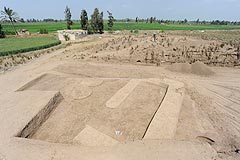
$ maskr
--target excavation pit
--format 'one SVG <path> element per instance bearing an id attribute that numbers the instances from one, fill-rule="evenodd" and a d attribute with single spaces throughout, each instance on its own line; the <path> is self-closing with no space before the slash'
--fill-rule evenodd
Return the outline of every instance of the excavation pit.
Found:
<path id="1" fill-rule="evenodd" d="M 153 81 L 146 79 L 130 79 L 108 78 L 80 78 L 62 75 L 44 74 L 19 89 L 19 91 L 59 91 L 63 97 L 62 101 L 58 105 L 54 111 L 46 113 L 52 113 L 45 116 L 49 117 L 27 137 L 33 139 L 56 143 L 78 144 L 82 145 L 91 146 L 101 145 L 106 146 L 114 145 L 118 143 L 124 143 L 130 141 L 141 140 L 143 139 L 152 120 L 159 108 L 167 92 L 168 85 L 161 83 L 161 80 Z"/>

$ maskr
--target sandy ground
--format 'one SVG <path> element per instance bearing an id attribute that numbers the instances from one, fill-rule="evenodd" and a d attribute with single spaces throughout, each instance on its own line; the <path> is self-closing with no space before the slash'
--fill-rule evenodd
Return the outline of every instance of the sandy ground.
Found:
<path id="1" fill-rule="evenodd" d="M 30 62 L 0 75 L 0 125 L 2 129 L 0 133 L 0 159 L 6 160 L 13 159 L 113 159 L 195 159 L 203 160 L 208 159 L 239 159 L 240 137 L 240 81 L 240 73 L 239 68 L 209 67 L 214 74 L 200 75 L 196 72 L 184 72 L 180 70 L 169 71 L 169 63 L 176 58 L 156 59 L 146 58 L 146 54 L 143 50 L 144 43 L 148 51 L 161 54 L 161 43 L 157 45 L 151 41 L 151 36 L 144 35 L 130 35 L 133 40 L 127 42 L 128 35 L 102 35 L 98 40 L 74 44 L 65 48 L 54 51 Z M 39 127 L 31 126 L 31 122 L 38 125 L 44 113 L 50 114 Z M 206 40 L 200 40 L 202 45 L 211 46 L 214 41 Z M 103 146 L 93 147 L 84 146 L 88 144 L 97 144 L 92 141 L 98 141 Z M 176 36 L 172 43 L 180 43 L 179 39 L 185 40 L 184 36 Z M 131 80 L 142 80 L 139 84 L 131 87 Z M 187 58 L 183 56 L 182 62 L 194 62 L 193 58 Z M 57 107 L 51 111 L 46 110 L 47 106 L 53 104 Z M 132 47 L 136 48 L 137 44 L 140 49 L 130 54 Z M 230 66 L 235 63 L 235 58 L 228 60 Z M 203 62 L 211 62 L 202 55 Z M 170 54 L 170 49 L 165 46 L 165 52 Z M 59 104 L 52 100 L 56 98 L 60 100 Z M 197 39 L 189 38 L 193 42 L 198 43 Z M 158 81 L 153 83 L 147 80 L 154 79 Z M 113 104 L 112 109 L 105 104 Z M 215 45 L 222 43 L 214 40 Z M 143 139 L 148 133 L 150 138 Z M 176 84 L 183 84 L 184 87 L 180 87 Z M 165 37 L 166 41 L 173 37 Z M 41 111 L 39 117 L 34 117 Z M 202 64 L 199 69 L 206 67 Z M 56 96 L 58 92 L 62 96 Z M 154 135 L 150 134 L 154 129 Z M 223 50 L 217 53 L 222 54 Z"/>
<path id="2" fill-rule="evenodd" d="M 74 85 L 74 90 L 77 88 L 84 88 L 79 84 L 88 82 L 92 79 L 69 79 L 51 75 L 47 75 L 36 84 L 27 90 L 36 90 L 49 91 L 60 90 L 63 95 L 64 99 L 51 116 L 46 123 L 44 123 L 32 138 L 58 143 L 71 143 L 76 136 L 88 125 L 114 138 L 119 141 L 128 141 L 141 140 L 149 123 L 154 113 L 157 109 L 165 94 L 166 89 L 156 85 L 148 83 L 143 81 L 133 90 L 125 101 L 119 104 L 118 108 L 112 109 L 106 107 L 106 104 L 116 92 L 127 84 L 129 80 L 125 79 L 121 80 L 117 79 L 96 79 L 88 89 L 93 91 L 92 92 L 84 91 L 87 95 L 80 99 L 75 99 L 73 94 L 77 91 L 68 91 L 71 87 L 68 86 L 76 83 L 79 85 Z M 116 135 L 114 131 L 121 131 L 122 135 Z M 60 86 L 66 87 L 63 90 Z"/>

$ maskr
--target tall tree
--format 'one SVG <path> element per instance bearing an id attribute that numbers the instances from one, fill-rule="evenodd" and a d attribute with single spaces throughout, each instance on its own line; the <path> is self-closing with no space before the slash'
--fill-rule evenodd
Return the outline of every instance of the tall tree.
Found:
<path id="1" fill-rule="evenodd" d="M 153 17 L 153 22 L 156 22 L 156 17 Z"/>
<path id="2" fill-rule="evenodd" d="M 95 8 L 94 12 L 91 16 L 91 26 L 93 30 L 94 34 L 95 33 L 98 31 L 99 17 L 99 12 L 98 8 Z"/>
<path id="3" fill-rule="evenodd" d="M 104 25 L 103 12 L 101 12 L 98 17 L 98 29 L 100 34 L 102 34 L 104 30 Z"/>
<path id="4" fill-rule="evenodd" d="M 150 17 L 150 23 L 153 23 L 153 17 Z"/>
<path id="5" fill-rule="evenodd" d="M 136 17 L 135 22 L 138 23 L 138 17 Z"/>
<path id="6" fill-rule="evenodd" d="M 108 13 L 108 30 L 111 31 L 112 31 L 112 30 L 114 23 L 114 18 L 111 12 L 107 11 Z"/>
<path id="7" fill-rule="evenodd" d="M 72 22 L 71 17 L 72 16 L 71 13 L 70 9 L 67 5 L 64 13 L 65 13 L 65 18 L 67 25 L 67 29 L 71 29 Z"/>
<path id="8" fill-rule="evenodd" d="M 18 22 L 19 17 L 18 19 L 18 14 L 11 9 L 6 7 L 5 6 L 3 11 L 1 11 L 1 20 L 3 21 L 10 20 L 11 23 L 13 27 L 16 34 L 17 36 L 18 34 L 16 28 L 14 24 L 17 20 Z"/>
<path id="9" fill-rule="evenodd" d="M 184 19 L 184 23 L 187 23 L 189 21 L 186 19 Z"/>
<path id="10" fill-rule="evenodd" d="M 199 24 L 200 20 L 198 19 L 197 18 L 196 23 Z"/>
<path id="11" fill-rule="evenodd" d="M 80 18 L 81 20 L 81 26 L 83 30 L 87 30 L 88 24 L 88 15 L 86 10 L 82 10 Z"/>
<path id="12" fill-rule="evenodd" d="M 5 38 L 5 34 L 2 30 L 2 25 L 0 23 L 0 38 Z"/>

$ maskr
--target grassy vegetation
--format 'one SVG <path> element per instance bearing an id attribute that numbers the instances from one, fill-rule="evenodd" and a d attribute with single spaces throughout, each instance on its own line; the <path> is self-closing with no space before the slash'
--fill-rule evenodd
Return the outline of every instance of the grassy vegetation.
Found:
<path id="1" fill-rule="evenodd" d="M 232 25 L 212 25 L 208 24 L 204 25 L 198 24 L 174 24 L 144 23 L 138 22 L 140 23 L 130 22 L 115 22 L 114 25 L 113 30 L 130 30 L 134 31 L 143 30 L 236 30 L 240 29 L 240 26 Z M 45 48 L 50 47 L 56 45 L 60 43 L 58 40 L 51 36 L 37 36 L 39 37 L 12 38 L 0 39 L 0 56 L 19 53 L 36 50 Z M 63 21 L 59 22 L 48 22 L 26 23 L 16 23 L 16 30 L 23 29 L 27 29 L 32 33 L 36 33 L 41 31 L 39 30 L 45 30 L 50 33 L 54 33 L 58 30 L 62 30 L 66 28 L 66 22 Z M 10 23 L 2 23 L 3 29 L 6 33 L 14 33 L 14 29 L 12 27 Z M 74 21 L 74 23 L 71 27 L 74 29 L 80 29 L 80 21 Z M 107 24 L 105 21 L 105 29 L 108 29 Z"/>
<path id="2" fill-rule="evenodd" d="M 60 44 L 60 41 L 55 38 L 56 37 L 50 36 L 36 36 L 32 37 L 22 37 L 24 38 L 18 37 L 14 37 L 10 38 L 0 39 L 0 56 L 4 56 L 7 55 L 20 53 L 37 50 L 47 48 Z"/>
<path id="3" fill-rule="evenodd" d="M 188 24 L 167 24 L 151 23 L 153 24 L 147 23 L 139 23 L 131 22 L 127 23 L 121 22 L 117 22 L 119 23 L 115 23 L 113 29 L 116 30 L 227 30 L 240 29 L 240 26 L 221 25 L 206 25 Z"/>
<path id="4" fill-rule="evenodd" d="M 39 22 L 35 23 L 18 23 L 16 24 L 16 28 L 17 30 L 22 29 L 26 29 L 33 33 L 41 32 L 39 31 L 42 29 L 47 29 L 49 33 L 50 33 L 54 32 L 58 30 L 62 30 L 66 28 L 66 23 L 64 22 Z M 4 31 L 8 34 L 10 32 L 14 32 L 13 28 L 10 23 L 4 23 L 2 24 L 3 28 L 3 32 Z M 81 26 L 80 25 L 79 23 L 74 23 L 74 26 L 73 24 L 72 29 L 77 29 Z"/>
<path id="5" fill-rule="evenodd" d="M 240 29 L 240 26 L 232 25 L 212 25 L 208 24 L 204 25 L 198 24 L 167 24 L 151 23 L 153 24 L 148 23 L 144 23 L 126 22 L 115 22 L 114 25 L 113 30 L 231 30 Z M 27 23 L 17 23 L 16 26 L 17 29 L 28 29 L 30 32 L 35 33 L 40 31 L 40 29 L 46 29 L 51 33 L 55 32 L 58 30 L 62 30 L 66 28 L 66 22 L 61 21 L 63 22 L 47 22 Z M 14 31 L 10 23 L 3 23 L 3 30 L 7 33 L 13 33 Z M 80 22 L 78 21 L 74 21 L 74 25 L 73 23 L 72 29 L 80 29 Z M 107 29 L 107 23 L 105 23 L 105 29 Z"/>

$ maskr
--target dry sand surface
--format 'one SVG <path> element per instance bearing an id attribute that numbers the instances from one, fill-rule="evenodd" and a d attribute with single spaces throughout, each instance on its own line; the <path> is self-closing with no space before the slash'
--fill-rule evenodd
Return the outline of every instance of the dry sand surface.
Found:
<path id="1" fill-rule="evenodd" d="M 209 40 L 178 34 L 158 33 L 156 43 L 152 38 L 152 31 L 143 31 L 138 34 L 130 34 L 126 32 L 118 32 L 114 34 L 95 35 L 86 37 L 79 42 L 73 42 L 65 48 L 52 51 L 38 58 L 4 73 L 0 74 L 0 160 L 82 160 L 111 159 L 115 160 L 130 159 L 207 160 L 218 160 L 222 159 L 235 160 L 240 159 L 240 75 L 238 54 L 236 44 L 224 42 L 219 40 Z"/>
<path id="2" fill-rule="evenodd" d="M 192 64 L 184 63 L 176 63 L 172 65 L 167 67 L 167 69 L 174 72 L 185 73 L 200 75 L 205 76 L 209 76 L 214 74 L 214 70 L 213 72 L 208 66 L 201 62 L 198 61 Z"/>

